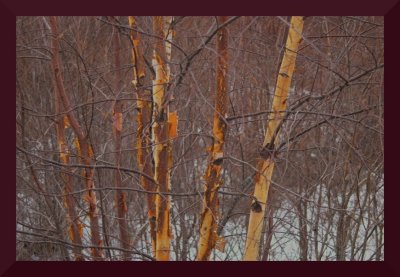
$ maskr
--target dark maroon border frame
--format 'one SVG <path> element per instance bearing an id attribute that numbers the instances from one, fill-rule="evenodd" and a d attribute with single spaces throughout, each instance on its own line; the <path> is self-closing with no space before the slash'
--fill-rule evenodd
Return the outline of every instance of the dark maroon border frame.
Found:
<path id="1" fill-rule="evenodd" d="M 257 276 L 265 275 L 274 276 L 298 275 L 313 276 L 334 277 L 349 276 L 400 276 L 400 258 L 399 229 L 396 223 L 399 222 L 397 198 L 400 182 L 395 173 L 399 164 L 397 128 L 400 102 L 398 79 L 400 62 L 399 57 L 400 48 L 397 39 L 399 38 L 400 0 L 369 1 L 365 0 L 338 0 L 334 1 L 314 0 L 263 0 L 259 1 L 249 0 L 236 2 L 217 3 L 217 0 L 181 1 L 164 0 L 161 4 L 154 0 L 111 1 L 86 2 L 73 0 L 61 1 L 38 0 L 34 1 L 8 0 L 0 0 L 0 47 L 1 81 L 0 90 L 1 94 L 0 111 L 2 128 L 0 159 L 1 163 L 0 196 L 0 276 L 64 276 L 88 276 L 139 275 L 152 276 L 159 274 L 203 275 L 207 277 L 211 274 Z M 309 263 L 291 262 L 259 263 L 255 262 L 247 263 L 224 262 L 214 263 L 188 262 L 184 263 L 120 262 L 109 263 L 103 262 L 70 263 L 66 262 L 16 262 L 15 203 L 15 152 L 12 146 L 15 142 L 15 124 L 14 119 L 15 83 L 15 24 L 17 15 L 70 15 L 119 14 L 129 12 L 139 14 L 171 14 L 212 15 L 225 13 L 232 14 L 261 15 L 293 14 L 316 15 L 378 15 L 385 16 L 385 54 L 387 63 L 385 67 L 385 119 L 386 123 L 385 148 L 390 150 L 385 152 L 385 187 L 386 229 L 385 262 L 329 262 Z"/>

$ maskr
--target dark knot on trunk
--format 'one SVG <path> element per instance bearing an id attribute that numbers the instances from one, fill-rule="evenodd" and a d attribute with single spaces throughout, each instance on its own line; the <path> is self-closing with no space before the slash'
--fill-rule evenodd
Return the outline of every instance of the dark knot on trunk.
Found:
<path id="1" fill-rule="evenodd" d="M 275 153 L 275 147 L 274 143 L 268 143 L 261 149 L 260 153 L 260 157 L 261 157 L 266 160 L 272 157 Z"/>

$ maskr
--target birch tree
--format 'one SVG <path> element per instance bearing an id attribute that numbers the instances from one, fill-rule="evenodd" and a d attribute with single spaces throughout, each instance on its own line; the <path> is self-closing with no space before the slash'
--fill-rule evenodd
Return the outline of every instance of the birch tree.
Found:
<path id="1" fill-rule="evenodd" d="M 48 17 L 22 16 L 16 19 L 16 259 L 23 261 L 105 260 L 110 261 L 174 260 L 178 261 L 301 260 L 384 260 L 384 18 L 373 16 L 308 17 L 302 32 L 290 17 L 232 16 L 221 23 L 221 17 L 175 16 L 171 22 L 170 17 L 68 16 L 56 18 L 57 32 Z M 228 28 L 227 59 L 219 51 L 222 41 L 219 33 Z M 295 51 L 293 47 L 297 32 L 305 39 Z M 228 84 L 224 96 L 218 96 L 218 84 Z M 218 124 L 226 128 L 223 134 L 216 132 Z M 95 217 L 91 217 L 95 208 L 97 213 L 97 243 Z M 53 39 L 59 42 L 58 48 L 53 46 Z M 225 71 L 225 79 L 217 78 Z M 95 249 L 102 254 L 96 258 Z"/>
<path id="2" fill-rule="evenodd" d="M 73 248 L 73 252 L 75 257 L 75 260 L 80 261 L 84 260 L 80 246 L 82 246 L 82 238 L 83 226 L 80 220 L 76 211 L 76 207 L 74 197 L 70 194 L 73 192 L 72 179 L 72 172 L 68 169 L 66 173 L 62 172 L 60 175 L 64 183 L 64 204 L 67 211 L 68 234 L 71 241 L 78 246 Z M 58 149 L 59 153 L 60 161 L 67 166 L 69 165 L 70 156 L 69 149 L 68 145 L 65 140 L 65 133 L 64 129 L 69 127 L 68 117 L 63 115 L 62 111 L 64 110 L 62 106 L 60 97 L 58 91 L 54 85 L 55 89 L 55 111 L 57 115 L 58 113 L 56 124 L 56 132 Z"/>
<path id="3" fill-rule="evenodd" d="M 170 203 L 169 196 L 163 193 L 170 191 L 170 168 L 172 160 L 171 151 L 172 146 L 169 140 L 172 133 L 177 133 L 172 129 L 171 119 L 169 111 L 169 105 L 171 98 L 167 93 L 166 89 L 170 76 L 170 70 L 166 62 L 171 54 L 171 47 L 163 41 L 168 38 L 168 32 L 172 17 L 167 17 L 155 16 L 153 19 L 153 28 L 154 34 L 158 37 L 154 45 L 152 64 L 155 74 L 153 81 L 153 89 L 152 93 L 153 101 L 153 124 L 152 129 L 154 141 L 154 174 L 157 185 L 156 206 L 156 259 L 160 261 L 165 261 L 169 260 L 170 253 L 171 228 L 170 230 Z"/>
<path id="4" fill-rule="evenodd" d="M 275 163 L 275 148 L 279 141 L 279 137 L 280 129 L 284 121 L 287 98 L 295 66 L 296 58 L 299 45 L 302 39 L 303 21 L 303 17 L 299 16 L 293 16 L 290 23 L 290 27 L 286 42 L 285 50 L 279 71 L 273 99 L 271 113 L 268 119 L 267 129 L 257 165 L 257 172 L 254 179 L 254 188 L 253 201 L 251 205 L 250 216 L 248 227 L 244 257 L 244 261 L 253 261 L 258 259 L 262 227 L 264 222 L 264 218 L 267 198 Z"/>
<path id="5" fill-rule="evenodd" d="M 217 50 L 216 83 L 215 106 L 213 121 L 213 143 L 210 148 L 210 152 L 208 166 L 204 177 L 205 181 L 205 192 L 203 200 L 203 210 L 200 222 L 200 236 L 198 246 L 197 260 L 208 260 L 212 250 L 218 241 L 217 228 L 219 209 L 218 191 L 223 182 L 221 176 L 223 157 L 223 148 L 227 126 L 225 118 L 227 111 L 227 81 L 228 57 L 228 37 L 226 28 L 224 27 L 218 31 L 217 38 Z M 218 16 L 218 24 L 222 24 L 226 22 L 228 16 Z"/>
<path id="6" fill-rule="evenodd" d="M 132 83 L 136 91 L 137 103 L 136 101 L 137 111 L 136 119 L 137 125 L 136 141 L 137 159 L 139 165 L 139 169 L 144 172 L 147 176 L 153 176 L 154 174 L 152 163 L 153 160 L 151 148 L 151 144 L 153 139 L 151 130 L 152 108 L 152 93 L 150 89 L 146 88 L 144 83 L 146 75 L 145 65 L 142 48 L 140 44 L 140 35 L 137 29 L 137 20 L 135 16 L 129 16 L 129 25 L 131 29 L 130 33 L 132 46 L 133 79 Z M 151 193 L 146 195 L 147 203 L 147 215 L 149 221 L 151 242 L 153 255 L 155 256 L 156 250 L 156 217 L 155 194 Z M 155 183 L 150 181 L 148 178 L 141 176 L 140 181 L 143 188 L 154 193 L 157 189 Z"/>
<path id="7" fill-rule="evenodd" d="M 67 92 L 65 91 L 63 82 L 62 71 L 60 65 L 61 64 L 59 55 L 60 49 L 60 39 L 61 35 L 58 30 L 58 22 L 57 17 L 53 16 L 50 19 L 50 26 L 53 34 L 52 35 L 51 43 L 52 47 L 52 67 L 56 86 L 69 122 L 77 138 L 77 143 L 78 149 L 82 156 L 85 165 L 87 166 L 84 170 L 84 176 L 86 185 L 87 193 L 84 197 L 89 206 L 88 214 L 90 219 L 91 241 L 94 246 L 98 247 L 102 245 L 100 234 L 96 195 L 94 190 L 95 186 L 94 181 L 94 170 L 90 167 L 92 163 L 93 151 L 88 139 L 88 134 L 85 132 L 72 112 L 71 107 L 70 100 Z M 97 260 L 102 260 L 102 251 L 98 248 L 92 248 L 92 255 Z"/>

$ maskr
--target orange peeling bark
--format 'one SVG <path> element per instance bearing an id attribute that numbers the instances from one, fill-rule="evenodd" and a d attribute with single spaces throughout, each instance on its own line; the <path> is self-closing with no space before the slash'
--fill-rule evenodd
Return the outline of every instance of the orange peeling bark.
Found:
<path id="1" fill-rule="evenodd" d="M 200 225 L 200 237 L 198 247 L 197 260 L 203 261 L 208 260 L 212 250 L 216 245 L 219 240 L 217 234 L 217 223 L 219 212 L 219 208 L 218 191 L 222 184 L 221 175 L 223 156 L 223 148 L 226 129 L 226 121 L 224 120 L 227 110 L 227 77 L 226 79 L 228 60 L 228 40 L 226 28 L 222 28 L 218 31 L 217 38 L 217 84 L 215 103 L 215 108 L 213 124 L 213 143 L 210 154 L 208 166 L 204 177 L 205 181 L 205 192 L 203 200 L 203 208 Z M 227 16 L 220 16 L 217 23 L 222 24 L 227 20 Z M 218 249 L 224 249 L 219 245 Z"/>
<path id="2" fill-rule="evenodd" d="M 129 16 L 128 19 L 131 29 L 132 51 L 133 75 L 133 79 L 132 83 L 136 91 L 137 101 L 137 114 L 136 118 L 137 126 L 136 144 L 137 152 L 137 160 L 139 165 L 139 169 L 148 176 L 153 176 L 154 174 L 153 167 L 151 163 L 151 153 L 152 133 L 150 132 L 151 128 L 145 128 L 151 123 L 152 113 L 152 94 L 150 90 L 145 89 L 144 84 L 144 80 L 146 75 L 142 50 L 140 46 L 140 37 L 137 28 L 136 18 L 133 16 Z M 155 257 L 156 250 L 156 217 L 155 194 L 148 193 L 147 196 L 148 216 L 150 228 L 150 234 L 152 246 L 152 252 Z M 155 184 L 149 181 L 148 179 L 141 176 L 140 179 L 141 184 L 145 190 L 155 192 L 157 188 Z"/>
<path id="3" fill-rule="evenodd" d="M 67 214 L 68 234 L 71 241 L 78 246 L 82 245 L 82 225 L 79 220 L 76 210 L 73 195 L 69 194 L 72 192 L 72 180 L 71 175 L 68 171 L 68 173 L 61 173 L 61 177 L 64 183 L 64 205 L 67 210 Z M 61 163 L 62 163 L 68 166 L 69 164 L 69 150 L 66 144 L 65 139 L 65 134 L 64 129 L 68 128 L 69 124 L 66 116 L 58 116 L 56 123 L 56 133 L 58 145 L 59 154 Z M 55 94 L 55 108 L 56 114 L 59 114 L 62 110 L 61 100 L 56 89 Z M 73 249 L 75 260 L 80 261 L 84 260 L 82 253 L 81 248 L 75 246 Z"/>
<path id="4" fill-rule="evenodd" d="M 101 249 L 97 247 L 101 246 L 102 242 L 100 237 L 98 217 L 96 201 L 96 195 L 93 190 L 94 186 L 93 171 L 90 167 L 92 164 L 92 159 L 93 151 L 88 140 L 88 136 L 80 125 L 77 119 L 72 112 L 69 96 L 65 90 L 62 73 L 60 65 L 60 41 L 59 43 L 60 35 L 58 28 L 58 24 L 57 17 L 51 15 L 50 20 L 50 25 L 52 33 L 51 45 L 52 49 L 52 65 L 54 80 L 57 92 L 60 98 L 67 116 L 69 123 L 73 130 L 78 140 L 81 151 L 84 164 L 88 166 L 88 167 L 84 169 L 84 175 L 86 184 L 86 188 L 88 191 L 87 197 L 89 206 L 89 212 L 91 236 L 91 242 L 96 248 L 91 249 L 93 257 L 97 260 L 102 260 L 102 253 Z"/>
<path id="5" fill-rule="evenodd" d="M 154 171 L 155 181 L 157 185 L 156 204 L 156 260 L 161 261 L 168 261 L 170 254 L 170 242 L 171 238 L 170 221 L 170 204 L 169 196 L 163 193 L 169 192 L 170 186 L 170 170 L 172 159 L 172 146 L 169 140 L 169 124 L 168 120 L 169 112 L 169 100 L 166 95 L 165 88 L 169 81 L 169 68 L 165 62 L 171 54 L 167 44 L 163 40 L 157 39 L 154 46 L 152 63 L 155 74 L 153 81 L 153 89 L 152 93 L 153 99 L 153 124 L 152 128 L 154 141 L 155 144 L 153 153 L 154 163 Z M 166 30 L 169 30 L 168 26 L 171 22 L 172 17 L 165 17 L 155 16 L 153 19 L 153 31 L 157 37 L 167 38 Z"/>

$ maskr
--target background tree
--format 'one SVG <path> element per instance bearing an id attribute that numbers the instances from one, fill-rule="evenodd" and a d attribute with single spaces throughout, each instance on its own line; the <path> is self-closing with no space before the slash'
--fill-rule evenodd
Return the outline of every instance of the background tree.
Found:
<path id="1" fill-rule="evenodd" d="M 115 165 L 120 168 L 121 165 L 121 140 L 123 124 L 123 118 L 122 111 L 124 108 L 123 102 L 119 100 L 121 93 L 123 81 L 121 75 L 121 68 L 120 55 L 121 47 L 119 29 L 114 29 L 114 39 L 113 43 L 115 48 L 114 50 L 115 60 L 115 73 L 114 93 L 115 101 L 113 107 L 113 127 L 114 141 L 115 161 Z M 122 184 L 122 175 L 120 170 L 114 170 L 115 186 L 119 190 L 116 190 L 116 198 L 115 202 L 117 209 L 118 223 L 120 232 L 121 248 L 125 249 L 129 249 L 130 245 L 130 240 L 128 236 L 126 217 L 127 210 L 126 197 L 126 193 L 121 190 Z M 123 253 L 125 260 L 129 260 L 130 256 L 128 252 Z"/>

